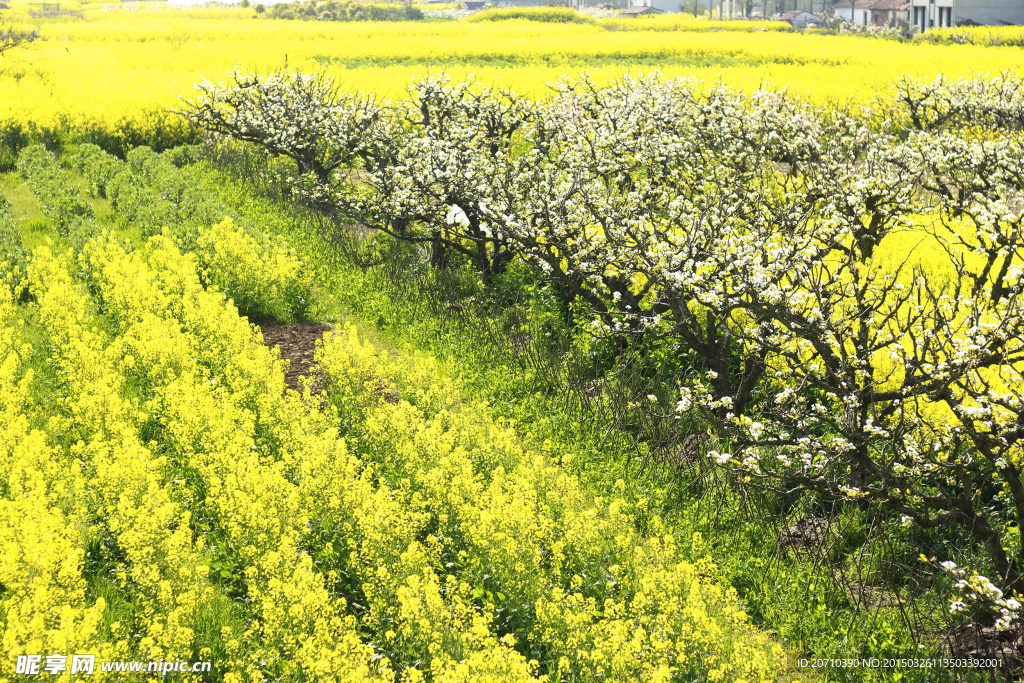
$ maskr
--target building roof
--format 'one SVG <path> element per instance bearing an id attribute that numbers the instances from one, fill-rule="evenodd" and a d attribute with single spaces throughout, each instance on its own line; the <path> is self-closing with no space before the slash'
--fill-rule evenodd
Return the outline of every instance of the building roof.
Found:
<path id="1" fill-rule="evenodd" d="M 897 11 L 910 9 L 912 3 L 907 0 L 873 0 L 871 4 L 871 9 L 880 10 L 897 10 Z"/>
<path id="2" fill-rule="evenodd" d="M 801 10 L 792 10 L 784 13 L 778 16 L 778 20 L 783 21 L 790 21 L 801 15 L 806 14 L 814 15 L 808 12 Z"/>
<path id="3" fill-rule="evenodd" d="M 631 7 L 620 11 L 620 14 L 631 15 L 635 15 L 647 13 L 663 13 L 663 10 L 652 7 L 642 6 L 640 7 Z"/>
<path id="4" fill-rule="evenodd" d="M 832 8 L 849 8 L 852 3 L 855 9 L 876 10 L 894 10 L 898 11 L 910 9 L 912 3 L 908 0 L 841 0 L 834 4 Z"/>

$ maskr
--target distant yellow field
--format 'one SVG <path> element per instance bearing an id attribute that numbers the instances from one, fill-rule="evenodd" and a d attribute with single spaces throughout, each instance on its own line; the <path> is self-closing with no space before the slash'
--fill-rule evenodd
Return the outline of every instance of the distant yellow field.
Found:
<path id="1" fill-rule="evenodd" d="M 517 21 L 485 22 L 333 23 L 258 19 L 251 9 L 172 10 L 161 3 L 146 3 L 137 11 L 127 11 L 124 5 L 93 3 L 62 3 L 60 8 L 82 10 L 85 18 L 29 19 L 24 2 L 16 1 L 12 9 L 0 14 L 0 21 L 40 25 L 42 39 L 28 48 L 8 53 L 0 62 L 0 120 L 52 126 L 60 119 L 106 125 L 176 106 L 179 96 L 191 96 L 193 83 L 203 78 L 219 81 L 237 64 L 244 70 L 328 66 L 343 88 L 373 91 L 386 98 L 401 97 L 411 78 L 444 70 L 459 77 L 473 72 L 482 82 L 503 84 L 532 95 L 544 95 L 544 85 L 567 73 L 589 72 L 602 82 L 624 73 L 658 69 L 668 76 L 692 75 L 749 90 L 765 84 L 825 103 L 855 98 L 866 102 L 906 72 L 928 78 L 940 73 L 955 77 L 977 71 L 998 71 L 1024 65 L 1024 52 L 1020 48 L 902 43 L 865 38 L 807 35 L 769 31 L 717 32 L 679 30 L 680 17 L 637 20 L 636 30 L 614 30 L 623 20 L 609 20 L 608 26 Z"/>
<path id="2" fill-rule="evenodd" d="M 1024 28 L 1017 26 L 977 26 L 975 27 L 960 27 L 930 31 L 919 38 L 930 42 L 943 43 L 959 43 L 983 45 L 1024 46 Z"/>

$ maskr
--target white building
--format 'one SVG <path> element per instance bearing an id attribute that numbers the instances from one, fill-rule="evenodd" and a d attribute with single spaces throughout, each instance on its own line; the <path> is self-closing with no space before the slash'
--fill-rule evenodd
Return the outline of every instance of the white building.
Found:
<path id="1" fill-rule="evenodd" d="M 837 16 L 846 21 L 858 25 L 866 25 L 869 20 L 869 12 L 866 6 L 870 4 L 871 0 L 841 0 L 833 6 L 833 11 Z"/>
<path id="2" fill-rule="evenodd" d="M 1024 0 L 841 0 L 833 8 L 836 15 L 855 24 L 896 25 L 904 23 L 903 12 L 907 14 L 906 22 L 914 29 L 922 32 L 934 28 L 945 28 L 963 24 L 998 25 L 1024 25 Z M 890 19 L 886 22 L 886 11 Z"/>
<path id="3" fill-rule="evenodd" d="M 706 10 L 710 10 L 716 18 L 743 18 L 743 0 L 629 0 L 629 7 L 651 7 L 667 13 L 681 12 L 686 13 L 692 13 L 696 4 L 697 12 L 701 14 Z"/>
<path id="4" fill-rule="evenodd" d="M 785 21 L 791 24 L 794 28 L 803 29 L 817 25 L 818 18 L 813 14 L 802 10 L 794 10 L 782 14 L 777 17 L 777 21 Z"/>
<path id="5" fill-rule="evenodd" d="M 915 29 L 922 32 L 926 31 L 930 28 L 943 28 L 955 26 L 955 15 L 954 6 L 957 0 L 911 0 L 912 4 L 911 15 L 911 26 Z M 960 0 L 961 4 L 965 1 Z"/>
<path id="6" fill-rule="evenodd" d="M 650 8 L 660 11 L 655 13 L 673 13 L 680 12 L 680 4 L 690 9 L 693 5 L 693 0 L 628 0 L 627 7 L 632 9 L 639 8 Z M 702 11 L 704 7 L 703 0 L 699 3 Z"/>
<path id="7" fill-rule="evenodd" d="M 833 6 L 834 13 L 841 18 L 858 26 L 890 26 L 907 27 L 911 21 L 912 0 L 841 0 Z"/>

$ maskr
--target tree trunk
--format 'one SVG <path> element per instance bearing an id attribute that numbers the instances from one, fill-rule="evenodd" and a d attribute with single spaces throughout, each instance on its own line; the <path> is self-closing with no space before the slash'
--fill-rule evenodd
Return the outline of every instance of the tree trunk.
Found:
<path id="1" fill-rule="evenodd" d="M 450 256 L 448 248 L 443 242 L 439 232 L 434 232 L 431 246 L 431 255 L 430 262 L 431 266 L 439 270 L 446 270 Z"/>

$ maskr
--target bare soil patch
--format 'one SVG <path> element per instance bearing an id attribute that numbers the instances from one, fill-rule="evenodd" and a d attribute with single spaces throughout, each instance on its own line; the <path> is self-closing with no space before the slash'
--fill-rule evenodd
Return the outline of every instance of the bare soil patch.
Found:
<path id="1" fill-rule="evenodd" d="M 285 377 L 287 387 L 296 391 L 300 391 L 299 377 L 310 376 L 316 371 L 314 359 L 316 341 L 322 337 L 325 332 L 331 330 L 331 326 L 319 323 L 295 323 L 284 325 L 268 325 L 261 328 L 265 345 L 272 348 L 276 346 L 280 349 L 281 358 L 288 361 Z"/>

